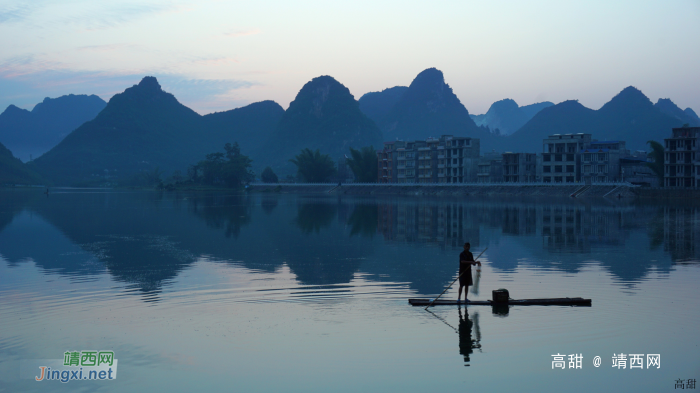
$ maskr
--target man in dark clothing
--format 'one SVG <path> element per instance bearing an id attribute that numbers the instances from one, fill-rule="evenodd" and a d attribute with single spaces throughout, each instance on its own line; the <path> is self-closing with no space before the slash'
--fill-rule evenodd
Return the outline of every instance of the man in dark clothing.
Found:
<path id="1" fill-rule="evenodd" d="M 477 265 L 481 266 L 481 262 L 474 262 L 473 254 L 469 251 L 470 249 L 470 243 L 464 243 L 464 251 L 460 255 L 459 281 L 458 302 L 460 301 L 461 297 L 462 289 L 466 286 L 465 293 L 465 302 L 468 302 L 467 296 L 468 292 L 468 286 L 473 285 L 471 270 L 471 265 Z"/>

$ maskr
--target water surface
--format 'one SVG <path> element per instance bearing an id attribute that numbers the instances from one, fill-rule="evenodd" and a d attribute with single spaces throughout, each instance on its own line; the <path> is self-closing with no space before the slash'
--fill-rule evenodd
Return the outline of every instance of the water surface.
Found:
<path id="1" fill-rule="evenodd" d="M 2 190 L 0 200 L 0 391 L 199 391 L 206 389 L 233 391 L 438 391 L 468 387 L 482 391 L 588 391 L 595 389 L 626 391 L 672 391 L 677 379 L 700 378 L 699 351 L 700 205 L 688 201 L 660 202 L 555 199 L 372 197 L 260 194 L 123 192 L 107 190 L 58 190 L 47 197 L 34 190 Z M 492 289 L 508 288 L 512 298 L 579 297 L 593 298 L 593 307 L 514 307 L 498 310 L 482 306 L 433 308 L 431 313 L 406 304 L 409 297 L 434 297 L 456 278 L 459 251 L 466 240 L 476 255 L 487 247 L 469 299 L 490 299 Z M 21 359 L 61 359 L 66 350 L 113 349 L 120 364 L 116 381 L 37 382 L 18 378 Z M 660 369 L 612 369 L 613 353 L 661 354 Z M 552 354 L 583 354 L 582 369 L 552 370 Z M 602 356 L 602 366 L 593 367 L 593 356 Z M 456 299 L 456 287 L 444 296 Z"/>

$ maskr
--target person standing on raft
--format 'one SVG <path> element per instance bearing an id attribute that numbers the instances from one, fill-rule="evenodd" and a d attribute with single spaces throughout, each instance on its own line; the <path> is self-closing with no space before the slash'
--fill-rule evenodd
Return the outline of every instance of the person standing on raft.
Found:
<path id="1" fill-rule="evenodd" d="M 473 255 L 470 251 L 470 243 L 464 243 L 464 250 L 459 256 L 460 260 L 459 271 L 459 279 L 458 302 L 460 301 L 463 288 L 465 287 L 465 302 L 468 302 L 467 296 L 468 292 L 468 287 L 473 285 L 472 275 L 471 270 L 471 265 L 476 265 L 481 266 L 481 263 L 477 261 L 474 261 Z"/>

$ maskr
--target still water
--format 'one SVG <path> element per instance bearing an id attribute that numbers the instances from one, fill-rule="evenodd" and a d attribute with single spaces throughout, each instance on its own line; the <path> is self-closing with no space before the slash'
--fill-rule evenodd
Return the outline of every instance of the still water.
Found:
<path id="1" fill-rule="evenodd" d="M 34 190 L 1 190 L 0 195 L 0 391 L 156 391 L 189 392 L 193 391 L 414 392 L 472 389 L 476 391 L 674 391 L 678 380 L 700 379 L 700 205 L 689 201 L 651 202 L 557 199 L 370 197 L 258 194 L 124 192 L 97 190 L 57 190 L 48 197 Z M 469 240 L 475 256 L 485 249 L 482 271 L 475 273 L 469 299 L 490 299 L 492 289 L 507 288 L 512 298 L 591 297 L 593 307 L 519 306 L 503 311 L 486 306 L 421 308 L 408 305 L 408 297 L 434 297 L 456 278 L 461 245 Z M 117 379 L 100 381 L 40 381 L 20 377 L 20 363 L 29 359 L 63 359 L 64 351 L 113 350 L 119 366 Z M 660 354 L 660 367 L 629 368 L 612 368 L 612 356 L 619 354 Z M 551 369 L 554 354 L 566 355 L 566 368 Z M 569 354 L 582 354 L 581 369 L 569 368 Z M 456 299 L 456 286 L 444 295 Z M 594 356 L 602 357 L 600 368 L 593 365 Z"/>

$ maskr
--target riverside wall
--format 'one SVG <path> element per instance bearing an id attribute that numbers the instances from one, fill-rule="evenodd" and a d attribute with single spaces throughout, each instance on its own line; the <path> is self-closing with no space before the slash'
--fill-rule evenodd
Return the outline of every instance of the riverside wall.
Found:
<path id="1" fill-rule="evenodd" d="M 581 184 L 573 185 L 529 184 L 525 185 L 503 184 L 470 184 L 460 185 L 414 184 L 407 185 L 391 184 L 345 184 L 338 186 L 338 184 L 251 184 L 248 191 L 255 192 L 328 194 L 355 195 L 404 195 L 427 196 L 495 196 L 499 195 L 516 196 L 561 196 L 581 198 L 599 197 L 616 198 L 671 198 L 675 197 L 696 198 L 700 195 L 700 190 L 669 190 L 663 190 L 669 192 L 661 192 L 655 189 L 645 189 L 622 183 L 598 184 L 587 186 Z"/>

